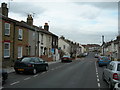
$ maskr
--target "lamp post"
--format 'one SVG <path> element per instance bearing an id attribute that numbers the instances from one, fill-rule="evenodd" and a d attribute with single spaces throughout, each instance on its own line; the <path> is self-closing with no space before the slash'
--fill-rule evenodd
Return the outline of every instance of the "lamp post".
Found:
<path id="1" fill-rule="evenodd" d="M 104 56 L 104 43 L 105 45 L 104 40 L 104 35 L 102 35 L 102 42 L 103 50 L 102 48 L 103 54 Z"/>

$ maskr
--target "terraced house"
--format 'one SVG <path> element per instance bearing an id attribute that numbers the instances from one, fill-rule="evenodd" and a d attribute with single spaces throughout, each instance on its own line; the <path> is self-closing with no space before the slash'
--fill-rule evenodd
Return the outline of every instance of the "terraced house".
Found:
<path id="1" fill-rule="evenodd" d="M 49 31 L 49 27 L 48 23 L 45 23 L 44 29 L 40 27 L 33 25 L 33 20 L 32 15 L 28 15 L 26 23 L 25 21 L 19 21 L 12 19 L 8 17 L 8 11 L 7 4 L 3 2 L 1 6 L 2 12 L 0 16 L 1 22 L 2 20 L 2 26 L 1 24 L 2 30 L 2 52 L 2 59 L 3 67 L 8 66 L 13 66 L 15 60 L 20 59 L 24 56 L 36 56 L 41 57 L 48 61 L 53 60 L 57 60 L 59 59 L 58 50 L 58 36 L 50 32 Z"/>
<path id="2" fill-rule="evenodd" d="M 2 55 L 3 67 L 5 66 L 9 66 L 13 65 L 13 63 L 16 59 L 20 58 L 24 55 L 28 55 L 28 30 L 27 26 L 26 26 L 20 22 L 12 19 L 8 17 L 8 10 L 7 5 L 6 3 L 2 3 L 1 10 L 2 8 L 2 15 L 1 13 L 0 17 L 2 24 Z"/>

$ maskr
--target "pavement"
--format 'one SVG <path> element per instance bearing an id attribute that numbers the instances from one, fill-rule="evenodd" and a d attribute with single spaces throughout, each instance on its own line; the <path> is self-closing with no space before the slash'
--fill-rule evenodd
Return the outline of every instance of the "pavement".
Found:
<path id="1" fill-rule="evenodd" d="M 4 69 L 9 73 L 15 72 L 14 67 L 9 67 L 7 68 Z M 61 60 L 56 60 L 58 61 L 54 61 L 48 62 L 49 65 L 52 64 L 61 62 Z"/>

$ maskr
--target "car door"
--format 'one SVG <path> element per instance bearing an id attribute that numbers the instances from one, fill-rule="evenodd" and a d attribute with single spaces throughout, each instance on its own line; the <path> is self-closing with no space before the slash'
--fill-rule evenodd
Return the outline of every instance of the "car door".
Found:
<path id="1" fill-rule="evenodd" d="M 42 70 L 46 69 L 45 68 L 45 63 L 43 59 L 39 58 L 38 57 L 39 63 L 39 68 Z"/>
<path id="2" fill-rule="evenodd" d="M 36 57 L 34 58 L 35 62 L 35 68 L 38 70 L 36 71 L 40 71 L 40 63 L 38 58 Z"/>

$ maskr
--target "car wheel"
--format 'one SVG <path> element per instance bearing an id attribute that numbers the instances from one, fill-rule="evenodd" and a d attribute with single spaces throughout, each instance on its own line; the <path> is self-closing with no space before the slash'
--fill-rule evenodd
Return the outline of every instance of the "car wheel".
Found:
<path id="1" fill-rule="evenodd" d="M 47 65 L 45 68 L 45 71 L 48 71 L 49 67 Z"/>
<path id="2" fill-rule="evenodd" d="M 33 73 L 34 75 L 38 72 L 37 71 L 36 69 L 33 69 Z"/>

